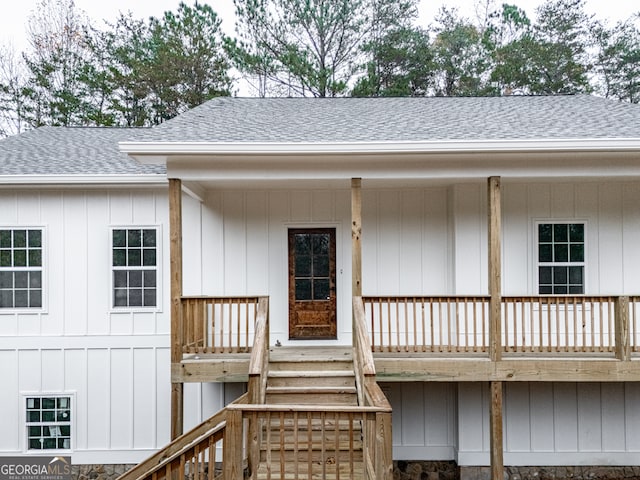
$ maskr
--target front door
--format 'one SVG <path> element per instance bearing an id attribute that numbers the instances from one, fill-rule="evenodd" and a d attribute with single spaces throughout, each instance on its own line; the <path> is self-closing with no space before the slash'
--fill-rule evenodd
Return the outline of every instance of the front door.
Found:
<path id="1" fill-rule="evenodd" d="M 289 339 L 337 339 L 336 315 L 336 228 L 318 228 L 316 229 L 289 229 L 288 237 L 289 267 Z"/>

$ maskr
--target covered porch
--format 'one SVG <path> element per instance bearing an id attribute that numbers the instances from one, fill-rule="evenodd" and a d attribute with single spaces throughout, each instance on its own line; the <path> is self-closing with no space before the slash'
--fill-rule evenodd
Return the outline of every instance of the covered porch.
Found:
<path id="1" fill-rule="evenodd" d="M 286 349 L 301 341 L 310 345 L 351 346 L 355 323 L 364 324 L 378 380 L 391 381 L 491 382 L 491 462 L 495 472 L 502 471 L 502 390 L 505 381 L 640 381 L 636 285 L 632 266 L 638 256 L 631 248 L 622 255 L 617 280 L 603 273 L 612 254 L 601 255 L 599 271 L 590 270 L 579 294 L 538 294 L 534 240 L 528 239 L 539 221 L 572 223 L 596 215 L 588 234 L 601 239 L 612 207 L 614 225 L 623 225 L 624 211 L 636 215 L 633 203 L 639 192 L 636 169 L 628 163 L 629 152 L 609 153 L 607 169 L 596 163 L 604 148 L 571 146 L 566 152 L 529 145 L 524 153 L 492 146 L 481 152 L 437 150 L 419 151 L 419 147 L 372 153 L 357 146 L 325 146 L 323 153 L 272 145 L 263 153 L 251 149 L 198 156 L 166 153 L 170 181 L 172 306 L 172 423 L 175 436 L 181 432 L 181 397 L 184 382 L 247 381 L 261 296 L 269 298 L 270 333 L 265 340 L 270 349 Z M 337 237 L 336 302 L 336 338 L 291 339 L 288 318 L 292 285 L 288 276 L 286 232 L 303 228 L 334 228 Z M 220 279 L 211 282 L 216 296 L 184 294 L 188 283 L 183 236 L 188 236 L 193 213 L 185 214 L 183 201 L 210 208 L 215 225 L 200 223 L 200 232 L 223 231 L 225 238 L 214 243 L 221 264 L 209 263 L 203 277 L 220 268 Z M 559 166 L 558 159 L 582 163 L 590 169 L 587 177 L 577 178 Z M 604 192 L 597 202 L 580 203 L 592 190 Z M 200 258 L 207 256 L 207 237 L 200 234 Z M 508 210 L 503 214 L 503 185 L 508 185 Z M 267 258 L 250 250 L 261 241 Z M 536 202 L 547 202 L 543 214 L 532 210 Z M 530 251 L 523 256 L 519 254 L 523 237 Z M 626 245 L 639 232 L 624 231 Z M 419 266 L 407 252 L 420 254 Z M 608 239 L 606 247 L 616 249 L 615 239 Z M 564 208 L 568 197 L 575 207 Z M 523 184 L 529 195 L 520 195 Z"/>

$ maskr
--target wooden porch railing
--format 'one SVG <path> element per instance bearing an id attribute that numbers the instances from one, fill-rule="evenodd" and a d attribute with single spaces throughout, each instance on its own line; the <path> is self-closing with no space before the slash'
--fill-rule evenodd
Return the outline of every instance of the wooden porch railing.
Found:
<path id="1" fill-rule="evenodd" d="M 363 297 L 365 313 L 370 330 L 372 347 L 372 352 L 488 352 L 488 314 L 489 296 L 444 297 L 431 297 Z"/>
<path id="2" fill-rule="evenodd" d="M 369 465 L 377 457 L 380 466 L 383 459 L 377 454 L 386 422 L 382 420 L 388 415 L 390 429 L 390 410 L 376 407 L 333 405 L 248 405 L 231 405 L 226 409 L 237 413 L 238 420 L 234 429 L 227 428 L 226 435 L 236 435 L 236 443 L 243 438 L 243 431 L 251 431 L 250 425 L 258 425 L 256 437 L 244 436 L 245 451 L 249 451 L 249 457 L 256 457 L 249 463 L 257 467 L 248 471 L 248 478 L 260 477 L 269 480 L 273 478 L 330 478 L 341 479 L 362 478 L 370 480 L 390 480 L 392 476 L 384 476 L 385 469 L 376 470 L 376 464 Z M 243 448 L 236 448 L 234 462 L 243 462 Z M 241 480 L 242 476 L 225 478 L 225 480 Z"/>
<path id="3" fill-rule="evenodd" d="M 503 348 L 505 352 L 516 352 L 520 353 L 543 352 L 560 353 L 564 352 L 581 353 L 592 353 L 615 352 L 615 335 L 616 297 L 606 296 L 540 296 L 538 297 L 503 297 Z"/>
<path id="4" fill-rule="evenodd" d="M 184 354 L 241 353 L 247 353 L 251 351 L 258 317 L 261 297 L 183 297 L 179 332 L 181 336 Z"/>
<path id="5" fill-rule="evenodd" d="M 640 353 L 640 296 L 631 296 L 629 299 L 629 309 L 628 313 L 629 317 L 629 342 L 630 352 Z"/>
<path id="6" fill-rule="evenodd" d="M 502 298 L 502 325 L 501 344 L 503 353 L 528 354 L 611 354 L 624 361 L 632 352 L 640 352 L 640 296 L 625 297 L 601 296 L 506 296 Z M 488 352 L 489 338 L 488 297 L 480 296 L 425 297 L 363 297 L 364 306 L 373 352 L 414 352 L 459 353 Z"/>

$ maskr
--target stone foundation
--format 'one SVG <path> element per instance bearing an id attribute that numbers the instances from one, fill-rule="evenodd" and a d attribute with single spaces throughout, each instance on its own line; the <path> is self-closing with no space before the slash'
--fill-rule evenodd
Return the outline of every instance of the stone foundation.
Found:
<path id="1" fill-rule="evenodd" d="M 566 467 L 518 467 L 510 466 L 505 468 L 504 480 L 640 480 L 640 466 L 628 467 L 608 467 L 588 466 Z M 490 480 L 490 467 L 458 467 L 455 462 L 439 461 L 393 461 L 394 468 L 393 475 L 394 480 Z M 72 465 L 72 480 L 113 480 L 134 466 L 124 464 L 108 465 Z"/>
<path id="2" fill-rule="evenodd" d="M 393 475 L 394 480 L 460 480 L 459 469 L 455 462 L 439 461 L 393 461 L 394 468 Z"/>
<path id="3" fill-rule="evenodd" d="M 602 466 L 564 466 L 542 467 L 521 467 L 509 466 L 505 468 L 504 480 L 640 480 L 640 466 L 628 467 Z M 460 480 L 491 480 L 489 467 L 460 467 Z"/>
<path id="4" fill-rule="evenodd" d="M 72 465 L 72 476 L 73 480 L 114 480 L 121 475 L 136 465 L 120 464 L 107 464 L 105 465 Z"/>

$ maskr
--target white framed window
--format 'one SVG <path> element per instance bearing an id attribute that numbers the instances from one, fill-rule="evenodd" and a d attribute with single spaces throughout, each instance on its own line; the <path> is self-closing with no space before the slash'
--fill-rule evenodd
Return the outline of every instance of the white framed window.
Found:
<path id="1" fill-rule="evenodd" d="M 113 308 L 134 307 L 158 307 L 158 239 L 158 227 L 141 227 L 133 228 L 112 228 L 112 304 Z"/>
<path id="2" fill-rule="evenodd" d="M 24 400 L 26 427 L 26 451 L 57 450 L 71 450 L 72 446 L 72 396 L 68 394 L 52 394 L 50 395 L 25 395 Z"/>
<path id="3" fill-rule="evenodd" d="M 6 228 L 0 227 L 0 308 L 9 308 L 13 309 L 26 308 L 43 308 L 43 228 Z"/>
<path id="4" fill-rule="evenodd" d="M 566 294 L 571 295 L 584 294 L 585 290 L 585 222 L 554 222 L 538 222 L 536 232 L 537 237 L 538 289 L 538 294 Z"/>

